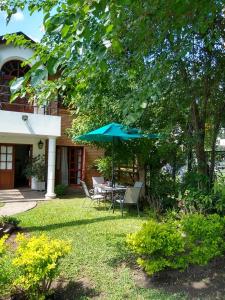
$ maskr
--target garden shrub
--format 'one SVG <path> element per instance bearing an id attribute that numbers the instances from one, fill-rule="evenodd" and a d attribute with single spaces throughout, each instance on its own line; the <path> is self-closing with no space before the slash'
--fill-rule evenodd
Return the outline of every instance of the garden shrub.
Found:
<path id="1" fill-rule="evenodd" d="M 8 237 L 8 235 L 4 235 L 0 240 L 0 294 L 2 294 L 7 290 L 9 285 L 12 272 L 12 268 L 10 258 L 10 256 L 7 250 L 6 243 L 5 243 Z"/>
<path id="2" fill-rule="evenodd" d="M 7 235 L 3 236 L 0 240 L 0 259 L 2 257 L 6 250 L 6 247 L 5 242 L 8 236 Z"/>
<path id="3" fill-rule="evenodd" d="M 169 222 L 165 223 L 161 222 L 158 222 L 154 220 L 150 220 L 142 226 L 141 230 L 135 233 L 128 235 L 127 241 L 132 250 L 137 254 L 140 255 L 137 261 L 139 265 L 143 267 L 150 275 L 163 269 L 167 267 L 178 268 L 185 267 L 184 261 L 178 256 L 185 252 L 185 241 L 179 228 L 175 222 Z"/>
<path id="4" fill-rule="evenodd" d="M 11 216 L 1 216 L 0 219 L 0 226 L 4 226 L 6 224 L 10 224 L 15 226 L 16 228 L 20 222 L 21 221 L 16 218 Z"/>
<path id="5" fill-rule="evenodd" d="M 60 184 L 55 186 L 55 190 L 56 196 L 60 197 L 65 195 L 66 194 L 67 186 L 68 185 Z"/>
<path id="6" fill-rule="evenodd" d="M 50 289 L 52 281 L 55 279 L 58 274 L 59 260 L 67 254 L 70 250 L 70 243 L 68 242 L 56 239 L 51 239 L 44 235 L 37 237 L 26 238 L 23 234 L 18 234 L 17 238 L 18 246 L 12 264 L 19 270 L 19 274 L 13 283 L 14 287 L 15 287 L 25 292 L 29 299 L 45 299 Z"/>
<path id="7" fill-rule="evenodd" d="M 112 158 L 109 156 L 104 156 L 106 157 L 99 158 L 94 161 L 94 165 L 96 166 L 98 171 L 104 178 L 109 180 L 111 178 L 112 170 Z"/>
<path id="8" fill-rule="evenodd" d="M 203 265 L 208 263 L 214 257 L 222 255 L 225 250 L 225 239 L 224 241 L 225 232 L 224 219 L 216 214 L 205 216 L 201 214 L 193 214 L 185 216 L 181 221 L 181 225 L 184 232 L 186 236 L 185 249 L 186 247 L 187 257 L 188 263 L 193 264 L 198 264 Z"/>
<path id="9" fill-rule="evenodd" d="M 129 247 L 138 255 L 137 263 L 144 268 L 149 275 L 151 275 L 166 268 L 180 269 L 184 269 L 190 264 L 196 264 L 203 265 L 208 263 L 214 257 L 222 255 L 225 250 L 225 244 L 224 240 L 225 230 L 225 226 L 224 219 L 218 215 L 210 215 L 206 217 L 200 214 L 190 214 L 185 216 L 179 220 L 175 220 L 169 219 L 163 222 L 159 222 L 152 220 L 146 222 L 138 232 L 128 235 L 127 240 Z"/>
<path id="10" fill-rule="evenodd" d="M 203 191 L 191 188 L 187 190 L 185 190 L 183 194 L 179 197 L 178 205 L 183 212 L 187 213 L 192 213 L 196 212 L 205 213 L 217 213 L 223 215 L 225 211 L 225 183 L 223 182 L 216 181 L 211 192 L 203 192 Z"/>
<path id="11" fill-rule="evenodd" d="M 186 213 L 193 213 L 197 212 L 202 213 L 211 212 L 215 212 L 214 207 L 214 198 L 212 194 L 200 191 L 201 190 L 192 189 L 188 189 L 190 190 L 185 190 L 183 194 L 179 200 L 179 207 Z"/>

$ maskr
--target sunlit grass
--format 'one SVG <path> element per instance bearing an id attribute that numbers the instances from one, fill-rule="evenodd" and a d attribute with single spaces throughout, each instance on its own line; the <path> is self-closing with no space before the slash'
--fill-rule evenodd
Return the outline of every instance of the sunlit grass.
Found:
<path id="1" fill-rule="evenodd" d="M 82 207 L 83 199 L 78 198 L 72 199 L 56 200 L 39 203 L 36 208 L 28 212 L 18 215 L 22 226 L 31 234 L 39 234 L 43 232 L 53 238 L 61 238 L 71 240 L 72 244 L 72 253 L 62 261 L 61 266 L 63 277 L 72 281 L 76 281 L 82 278 L 87 278 L 95 292 L 102 299 L 178 299 L 176 295 L 172 296 L 167 295 L 159 291 L 150 289 L 137 287 L 135 282 L 131 265 L 134 264 L 134 260 L 125 243 L 126 235 L 139 229 L 141 225 L 146 219 L 143 217 L 138 218 L 135 210 L 131 213 L 126 213 L 123 219 L 118 208 L 113 215 L 113 212 L 103 205 L 87 208 Z M 87 296 L 81 299 L 89 299 Z"/>

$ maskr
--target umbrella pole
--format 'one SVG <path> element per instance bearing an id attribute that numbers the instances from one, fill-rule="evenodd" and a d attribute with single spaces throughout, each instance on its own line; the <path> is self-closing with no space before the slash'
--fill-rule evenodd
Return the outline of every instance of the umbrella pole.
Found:
<path id="1" fill-rule="evenodd" d="M 115 184 L 114 179 L 114 138 L 113 136 L 112 145 L 112 186 L 113 188 Z"/>
<path id="2" fill-rule="evenodd" d="M 114 143 L 115 139 L 113 136 L 112 145 L 112 188 L 115 187 L 114 176 Z M 113 212 L 114 214 L 115 206 L 114 192 L 112 189 L 112 200 Z"/>

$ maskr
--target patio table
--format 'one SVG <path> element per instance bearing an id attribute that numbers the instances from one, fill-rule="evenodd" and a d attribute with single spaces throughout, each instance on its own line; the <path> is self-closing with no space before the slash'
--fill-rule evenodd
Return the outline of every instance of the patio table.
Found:
<path id="1" fill-rule="evenodd" d="M 113 212 L 114 214 L 115 201 L 114 197 L 115 193 L 120 192 L 125 192 L 127 188 L 126 186 L 119 185 L 112 187 L 105 184 L 97 184 L 96 186 L 100 188 L 106 192 L 109 193 L 111 193 L 112 204 L 109 209 L 111 209 L 112 206 L 113 208 Z"/>

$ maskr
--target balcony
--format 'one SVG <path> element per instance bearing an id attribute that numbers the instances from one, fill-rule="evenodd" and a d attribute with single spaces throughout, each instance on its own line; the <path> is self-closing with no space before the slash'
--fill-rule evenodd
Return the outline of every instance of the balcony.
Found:
<path id="1" fill-rule="evenodd" d="M 34 113 L 48 115 L 58 115 L 58 102 L 56 101 L 47 106 L 43 105 L 41 108 L 36 105 L 29 104 L 29 102 L 28 97 L 22 98 L 17 98 L 14 102 L 10 103 L 10 98 L 11 96 L 9 86 L 9 81 L 7 81 L 3 85 L 1 81 L 0 88 L 0 110 L 9 111 L 19 112 L 30 113 Z"/>
<path id="2" fill-rule="evenodd" d="M 9 111 L 0 110 L 0 136 L 13 135 L 19 135 L 35 137 L 36 136 L 45 138 L 46 137 L 59 137 L 61 134 L 61 117 L 57 116 L 40 114 L 34 113 L 21 112 Z"/>

